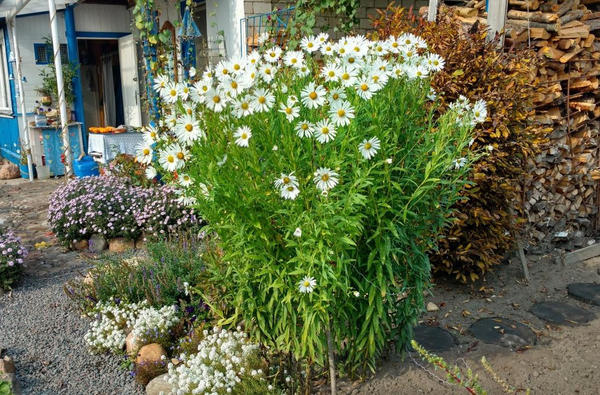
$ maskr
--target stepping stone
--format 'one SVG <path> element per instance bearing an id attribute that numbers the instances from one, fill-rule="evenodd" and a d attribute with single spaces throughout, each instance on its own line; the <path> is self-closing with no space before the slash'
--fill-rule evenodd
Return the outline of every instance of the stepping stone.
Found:
<path id="1" fill-rule="evenodd" d="M 568 294 L 573 297 L 583 302 L 594 305 L 600 306 L 600 284 L 588 283 L 574 283 L 569 285 L 568 286 Z"/>
<path id="2" fill-rule="evenodd" d="M 594 313 L 576 306 L 561 302 L 551 301 L 535 303 L 529 311 L 539 318 L 550 323 L 561 325 L 574 325 L 583 324 L 591 321 L 597 317 Z"/>
<path id="3" fill-rule="evenodd" d="M 442 352 L 447 351 L 459 344 L 453 334 L 442 328 L 424 325 L 419 325 L 414 328 L 414 340 L 427 350 L 433 352 Z"/>
<path id="4" fill-rule="evenodd" d="M 534 345 L 537 339 L 533 331 L 527 326 L 518 322 L 509 319 L 498 317 L 492 317 L 478 320 L 470 326 L 469 331 L 476 338 L 486 343 L 499 345 L 505 347 L 516 349 L 527 346 Z"/>

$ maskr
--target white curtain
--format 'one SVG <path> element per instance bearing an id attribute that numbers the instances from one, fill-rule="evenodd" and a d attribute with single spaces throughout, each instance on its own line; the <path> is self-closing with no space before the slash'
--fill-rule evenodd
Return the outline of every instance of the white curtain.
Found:
<path id="1" fill-rule="evenodd" d="M 113 74 L 113 56 L 102 57 L 103 88 L 104 114 L 105 126 L 112 126 L 116 127 L 115 123 L 116 121 L 116 111 L 115 96 Z"/>

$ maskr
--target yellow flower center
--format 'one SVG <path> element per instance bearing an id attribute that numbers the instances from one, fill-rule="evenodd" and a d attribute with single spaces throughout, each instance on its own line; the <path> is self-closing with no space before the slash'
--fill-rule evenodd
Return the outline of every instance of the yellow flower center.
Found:
<path id="1" fill-rule="evenodd" d="M 438 66 L 439 65 L 439 61 L 438 60 L 434 60 L 433 63 L 433 65 Z"/>
<path id="2" fill-rule="evenodd" d="M 227 75 L 229 74 L 229 71 L 227 69 L 223 69 L 222 72 L 222 74 Z"/>
<path id="3" fill-rule="evenodd" d="M 161 81 L 159 86 L 162 88 L 164 88 L 166 84 L 164 81 Z"/>
<path id="4" fill-rule="evenodd" d="M 292 64 L 296 64 L 297 63 L 297 59 L 296 58 L 292 58 L 291 61 Z"/>
<path id="5" fill-rule="evenodd" d="M 235 64 L 233 67 L 235 71 L 236 69 L 236 71 L 240 70 L 241 66 L 239 64 Z"/>
<path id="6" fill-rule="evenodd" d="M 143 150 L 143 154 L 146 156 L 148 156 L 150 154 L 150 150 L 148 148 L 144 148 Z"/>
<path id="7" fill-rule="evenodd" d="M 184 154 L 182 152 L 178 152 L 177 154 L 177 158 L 181 160 L 184 158 Z"/>
<path id="8" fill-rule="evenodd" d="M 395 42 L 393 42 L 392 45 L 392 47 L 397 48 L 398 46 L 399 45 Z"/>
<path id="9" fill-rule="evenodd" d="M 347 80 L 350 78 L 350 77 L 349 73 L 343 73 L 341 77 L 342 79 Z"/>
<path id="10" fill-rule="evenodd" d="M 301 125 L 301 129 L 303 130 L 307 130 L 308 128 L 308 124 L 304 123 Z"/>
<path id="11" fill-rule="evenodd" d="M 186 131 L 191 132 L 193 129 L 193 125 L 191 124 L 186 124 L 185 127 Z"/>
<path id="12" fill-rule="evenodd" d="M 205 93 L 206 92 L 208 91 L 208 87 L 207 86 L 203 86 L 202 89 Z"/>
<path id="13" fill-rule="evenodd" d="M 334 93 L 332 96 L 332 97 L 334 100 L 338 100 L 339 99 L 339 95 L 338 93 Z"/>
<path id="14" fill-rule="evenodd" d="M 174 96 L 173 97 L 177 95 L 177 93 L 175 89 L 171 89 L 170 92 L 170 96 Z"/>
<path id="15" fill-rule="evenodd" d="M 317 93 L 313 91 L 314 92 L 309 93 L 309 95 L 308 95 L 310 99 L 314 100 L 318 97 Z"/>
<path id="16" fill-rule="evenodd" d="M 325 49 L 327 53 L 328 52 L 332 51 L 332 48 L 329 46 L 328 45 Z"/>
<path id="17" fill-rule="evenodd" d="M 411 51 L 409 51 L 406 53 L 407 57 L 412 57 L 413 56 L 413 52 Z"/>
<path id="18" fill-rule="evenodd" d="M 242 139 L 245 140 L 249 137 L 248 136 L 247 133 L 242 133 L 241 136 Z"/>
<path id="19" fill-rule="evenodd" d="M 232 81 L 231 85 L 232 89 L 237 89 L 238 87 L 238 83 L 236 81 Z"/>
<path id="20" fill-rule="evenodd" d="M 307 45 L 308 48 L 311 48 L 315 45 L 311 42 L 309 42 Z"/>
<path id="21" fill-rule="evenodd" d="M 344 48 L 340 48 L 339 52 L 341 53 L 339 54 L 344 54 L 345 53 L 345 49 Z"/>
<path id="22" fill-rule="evenodd" d="M 344 117 L 346 114 L 344 109 L 340 109 L 337 111 L 337 115 L 340 117 Z"/>
<path id="23" fill-rule="evenodd" d="M 473 114 L 477 117 L 481 116 L 480 115 L 480 112 L 477 111 Z"/>
<path id="24" fill-rule="evenodd" d="M 188 115 L 192 115 L 192 109 L 190 108 L 189 107 L 186 111 L 186 112 Z"/>
<path id="25" fill-rule="evenodd" d="M 221 100 L 219 96 L 214 96 L 213 98 L 213 102 L 215 103 L 219 103 Z"/>
<path id="26" fill-rule="evenodd" d="M 360 89 L 363 91 L 367 91 L 368 90 L 368 86 L 367 85 L 363 83 L 363 84 L 360 85 Z"/>
<path id="27" fill-rule="evenodd" d="M 260 104 L 264 104 L 266 102 L 266 98 L 264 96 L 260 96 L 258 99 L 258 101 Z"/>
<path id="28" fill-rule="evenodd" d="M 269 55 L 271 56 L 269 57 L 275 58 L 273 57 L 277 57 L 276 56 L 275 52 L 271 52 Z"/>
<path id="29" fill-rule="evenodd" d="M 378 82 L 379 78 L 380 77 L 376 75 L 372 77 L 373 81 L 376 83 Z"/>
<path id="30" fill-rule="evenodd" d="M 271 70 L 268 68 L 266 69 L 265 70 L 265 74 L 270 75 L 271 74 Z"/>
<path id="31" fill-rule="evenodd" d="M 328 174 L 324 174 L 321 176 L 321 180 L 325 182 L 327 182 L 329 180 L 329 176 Z"/>
<path id="32" fill-rule="evenodd" d="M 287 184 L 291 182 L 291 179 L 288 177 L 284 177 L 282 181 L 283 181 L 283 184 Z"/>
<path id="33" fill-rule="evenodd" d="M 366 150 L 370 150 L 372 148 L 372 144 L 370 142 L 366 142 L 364 145 L 364 147 Z"/>
<path id="34" fill-rule="evenodd" d="M 323 135 L 325 135 L 329 134 L 329 128 L 327 127 L 323 127 L 321 130 Z"/>
<path id="35" fill-rule="evenodd" d="M 355 58 L 351 57 L 349 59 L 348 57 L 348 62 L 352 64 L 353 63 L 355 62 Z"/>
<path id="36" fill-rule="evenodd" d="M 188 87 L 184 87 L 183 92 L 187 94 L 188 92 L 189 94 L 189 88 Z"/>
<path id="37" fill-rule="evenodd" d="M 293 186 L 289 186 L 288 185 L 287 190 L 291 192 L 294 191 L 294 187 Z"/>
<path id="38" fill-rule="evenodd" d="M 354 49 L 355 52 L 360 52 L 360 48 L 357 46 L 355 46 Z"/>
<path id="39" fill-rule="evenodd" d="M 187 182 L 188 181 L 190 180 L 190 177 L 186 175 L 186 176 L 183 177 L 183 180 Z"/>
<path id="40" fill-rule="evenodd" d="M 376 51 L 380 52 L 384 49 L 380 46 L 377 46 L 376 49 Z"/>
<path id="41" fill-rule="evenodd" d="M 306 289 L 307 288 L 310 286 L 310 282 L 305 280 L 303 283 L 303 285 Z"/>
<path id="42" fill-rule="evenodd" d="M 156 136 L 156 133 L 154 132 L 150 132 L 150 136 L 153 140 Z"/>
<path id="43" fill-rule="evenodd" d="M 292 109 L 289 107 L 288 106 L 285 110 L 285 113 L 289 115 L 290 114 L 292 114 Z"/>
<path id="44" fill-rule="evenodd" d="M 245 102 L 241 104 L 241 108 L 244 110 L 247 110 L 249 107 L 248 103 Z"/>
<path id="45" fill-rule="evenodd" d="M 173 163 L 175 160 L 174 156 L 171 155 L 167 157 L 167 161 L 170 163 Z"/>

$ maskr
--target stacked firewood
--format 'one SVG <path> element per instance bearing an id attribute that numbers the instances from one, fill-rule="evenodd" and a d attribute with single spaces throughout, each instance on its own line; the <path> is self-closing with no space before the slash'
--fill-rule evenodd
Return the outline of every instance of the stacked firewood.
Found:
<path id="1" fill-rule="evenodd" d="M 536 112 L 535 120 L 549 127 L 548 143 L 543 147 L 542 153 L 531 161 L 531 179 L 525 189 L 524 204 L 529 218 L 531 234 L 538 242 L 553 241 L 568 241 L 567 246 L 578 247 L 596 230 L 599 198 L 600 160 L 598 140 L 600 136 L 600 14 L 597 10 L 600 0 L 508 0 L 505 42 L 506 48 L 528 46 L 535 49 L 543 61 L 538 69 L 536 79 L 542 88 L 534 100 Z M 485 0 L 471 0 L 454 7 L 458 18 L 467 25 L 485 24 L 487 16 Z"/>

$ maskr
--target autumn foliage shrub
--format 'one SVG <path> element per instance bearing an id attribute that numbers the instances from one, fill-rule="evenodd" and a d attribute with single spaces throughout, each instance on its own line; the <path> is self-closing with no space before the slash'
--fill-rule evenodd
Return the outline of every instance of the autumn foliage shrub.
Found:
<path id="1" fill-rule="evenodd" d="M 488 107 L 487 120 L 474 129 L 471 150 L 485 149 L 485 153 L 472 167 L 470 178 L 472 184 L 466 186 L 462 193 L 464 199 L 456 203 L 453 223 L 438 243 L 438 250 L 429 252 L 434 272 L 445 273 L 462 281 L 475 280 L 500 262 L 513 245 L 514 237 L 522 221 L 521 196 L 523 180 L 526 176 L 526 161 L 536 150 L 545 132 L 539 125 L 532 123 L 532 99 L 540 88 L 533 79 L 537 62 L 534 54 L 527 49 L 499 51 L 497 40 L 486 41 L 486 26 L 463 27 L 448 8 L 441 8 L 437 22 L 433 23 L 407 14 L 405 9 L 390 4 L 385 10 L 380 10 L 377 18 L 372 21 L 376 36 L 381 39 L 410 32 L 425 39 L 431 51 L 440 54 L 445 60 L 445 68 L 433 77 L 431 83 L 441 102 L 441 111 L 462 95 L 471 101 L 484 100 Z"/>

